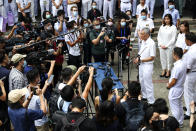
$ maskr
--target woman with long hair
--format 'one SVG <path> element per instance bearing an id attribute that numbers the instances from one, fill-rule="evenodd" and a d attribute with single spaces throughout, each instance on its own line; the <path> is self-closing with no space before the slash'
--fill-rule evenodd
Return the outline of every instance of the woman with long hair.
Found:
<path id="1" fill-rule="evenodd" d="M 95 99 L 95 109 L 97 110 L 99 105 L 105 101 L 108 100 L 112 101 L 115 105 L 116 104 L 120 103 L 120 95 L 119 97 L 118 92 L 116 89 L 114 92 L 112 92 L 112 88 L 114 84 L 112 79 L 108 77 L 104 79 L 103 78 L 102 85 L 102 90 L 100 92 L 100 96 L 97 96 Z"/>
<path id="2" fill-rule="evenodd" d="M 160 76 L 161 77 L 169 78 L 170 77 L 170 73 L 172 65 L 172 60 L 173 60 L 172 56 L 172 52 L 175 45 L 175 42 L 177 33 L 177 29 L 175 25 L 173 25 L 172 18 L 173 17 L 169 14 L 166 14 L 163 21 L 163 25 L 161 26 L 159 30 L 157 40 L 158 38 L 158 44 L 160 52 L 160 59 L 162 67 L 162 72 Z"/>
<path id="3" fill-rule="evenodd" d="M 186 45 L 185 38 L 185 34 L 189 32 L 190 32 L 189 27 L 189 23 L 186 21 L 185 21 L 181 23 L 180 26 L 180 33 L 178 35 L 177 40 L 175 46 L 178 47 L 182 48 L 185 53 L 188 49 L 188 46 Z"/>
<path id="4" fill-rule="evenodd" d="M 117 118 L 115 111 L 115 104 L 111 101 L 104 101 L 104 102 L 100 104 L 96 113 L 95 120 L 96 125 L 97 129 L 97 131 L 110 131 L 108 130 L 117 131 L 123 131 L 122 127 Z"/>

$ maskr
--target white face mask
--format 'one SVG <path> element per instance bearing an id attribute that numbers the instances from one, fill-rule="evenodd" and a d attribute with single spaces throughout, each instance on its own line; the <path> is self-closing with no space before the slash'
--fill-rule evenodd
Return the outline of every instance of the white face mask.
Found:
<path id="1" fill-rule="evenodd" d="M 108 25 L 111 26 L 113 25 L 113 22 L 108 22 Z"/>

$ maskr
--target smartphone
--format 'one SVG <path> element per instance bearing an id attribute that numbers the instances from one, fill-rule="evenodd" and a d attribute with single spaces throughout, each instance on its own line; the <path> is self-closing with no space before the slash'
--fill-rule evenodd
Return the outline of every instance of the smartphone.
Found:
<path id="1" fill-rule="evenodd" d="M 54 77 L 54 75 L 51 75 L 49 79 L 48 78 L 48 83 L 51 84 Z"/>

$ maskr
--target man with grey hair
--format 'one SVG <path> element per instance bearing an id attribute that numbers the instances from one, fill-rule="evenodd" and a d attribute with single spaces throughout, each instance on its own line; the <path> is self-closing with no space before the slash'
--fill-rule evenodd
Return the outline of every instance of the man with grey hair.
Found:
<path id="1" fill-rule="evenodd" d="M 141 48 L 138 54 L 139 58 L 138 56 L 134 61 L 135 64 L 138 64 L 139 62 L 139 80 L 141 85 L 141 89 L 142 95 L 143 100 L 147 100 L 149 104 L 153 104 L 155 100 L 154 95 L 154 89 L 152 81 L 153 65 L 156 54 L 156 47 L 155 42 L 151 39 L 150 34 L 150 29 L 145 27 L 141 30 L 139 35 L 142 41 Z"/>

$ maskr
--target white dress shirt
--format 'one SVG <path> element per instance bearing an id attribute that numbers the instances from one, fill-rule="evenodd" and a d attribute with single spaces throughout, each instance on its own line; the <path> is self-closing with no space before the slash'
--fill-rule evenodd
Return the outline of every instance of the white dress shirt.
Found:
<path id="1" fill-rule="evenodd" d="M 173 81 L 171 80 L 173 79 L 177 79 L 177 80 L 176 84 L 171 88 L 176 88 L 183 87 L 185 81 L 186 75 L 186 69 L 185 65 L 182 60 L 179 60 L 175 62 L 174 65 L 174 66 L 171 72 L 171 76 L 169 82 Z"/>
<path id="2" fill-rule="evenodd" d="M 190 47 L 187 53 L 187 58 L 186 56 L 187 60 L 187 69 L 191 69 L 190 70 L 195 72 L 196 70 L 196 44 L 194 44 L 191 46 Z"/>
<path id="3" fill-rule="evenodd" d="M 177 30 L 176 26 L 172 25 L 173 26 L 164 25 L 166 26 L 162 25 L 159 30 L 157 39 L 158 41 L 158 46 L 163 45 L 169 48 L 173 48 L 175 44 L 177 34 Z"/>
<path id="4" fill-rule="evenodd" d="M 148 18 L 145 20 L 139 19 L 137 23 L 136 30 L 136 31 L 140 31 L 142 29 L 146 27 L 150 29 L 150 30 L 154 28 L 154 21 L 153 23 L 152 19 Z"/>
<path id="5" fill-rule="evenodd" d="M 179 33 L 177 39 L 175 46 L 178 47 L 182 48 L 184 51 L 185 49 L 188 50 L 189 46 L 186 45 L 185 38 L 185 33 Z"/>
<path id="6" fill-rule="evenodd" d="M 136 14 L 136 15 L 140 16 L 138 17 L 139 19 L 141 15 L 141 11 L 144 9 L 148 10 L 147 11 L 147 14 L 149 14 L 149 9 L 147 5 L 146 4 L 143 6 L 142 7 L 140 3 L 137 7 Z"/>
<path id="7" fill-rule="evenodd" d="M 140 55 L 140 59 L 143 60 L 141 59 L 145 59 L 149 57 L 155 57 L 156 55 L 156 46 L 154 41 L 149 37 L 146 41 L 142 40 L 141 48 L 138 54 Z M 153 60 L 154 61 L 144 62 L 145 63 L 152 63 L 155 61 Z"/>

